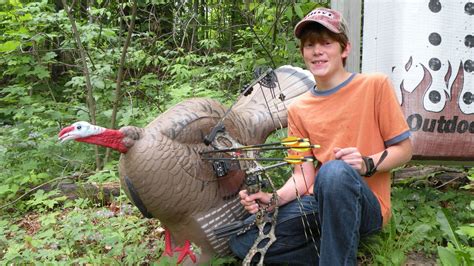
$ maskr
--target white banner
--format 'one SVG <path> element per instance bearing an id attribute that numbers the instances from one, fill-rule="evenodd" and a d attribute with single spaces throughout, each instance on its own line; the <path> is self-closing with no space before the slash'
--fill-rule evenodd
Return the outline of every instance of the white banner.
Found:
<path id="1" fill-rule="evenodd" d="M 415 145 L 415 155 L 422 157 L 436 157 L 445 159 L 474 158 L 474 151 L 468 152 L 466 148 L 474 149 L 474 30 L 474 1 L 437 0 L 365 0 L 364 5 L 364 12 L 362 66 L 362 72 L 384 72 L 390 76 L 414 137 Z M 458 152 L 449 151 L 457 148 L 451 145 L 460 145 Z M 429 145 L 442 145 L 430 149 Z M 446 146 L 445 150 L 439 148 Z"/>

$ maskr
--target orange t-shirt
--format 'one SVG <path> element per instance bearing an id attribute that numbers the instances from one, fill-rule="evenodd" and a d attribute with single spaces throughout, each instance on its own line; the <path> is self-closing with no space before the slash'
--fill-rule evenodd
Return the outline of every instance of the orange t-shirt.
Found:
<path id="1" fill-rule="evenodd" d="M 387 147 L 410 137 L 409 129 L 390 81 L 386 75 L 378 74 L 354 74 L 344 82 L 332 89 L 323 91 L 312 89 L 295 100 L 288 108 L 288 135 L 309 138 L 312 144 L 320 144 L 320 148 L 312 149 L 313 154 L 319 162 L 324 163 L 335 158 L 333 148 L 357 147 L 362 155 L 367 156 L 381 152 Z M 390 194 L 391 181 L 389 172 L 378 172 L 371 177 L 365 179 L 368 185 L 375 195 L 380 203 L 384 224 L 388 222 L 391 207 Z"/>

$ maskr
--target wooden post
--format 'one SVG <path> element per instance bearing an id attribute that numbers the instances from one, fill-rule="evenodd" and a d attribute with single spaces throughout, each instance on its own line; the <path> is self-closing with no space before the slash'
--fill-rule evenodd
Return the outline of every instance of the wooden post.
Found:
<path id="1" fill-rule="evenodd" d="M 341 12 L 346 21 L 348 25 L 349 34 L 348 36 L 352 46 L 352 49 L 346 63 L 346 69 L 351 72 L 360 72 L 361 68 L 361 34 L 362 20 L 361 22 L 362 14 L 362 0 L 331 0 L 331 8 Z"/>

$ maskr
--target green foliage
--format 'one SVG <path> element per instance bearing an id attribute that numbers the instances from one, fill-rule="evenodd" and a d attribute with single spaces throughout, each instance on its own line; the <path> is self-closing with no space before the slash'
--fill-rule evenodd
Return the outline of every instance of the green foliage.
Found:
<path id="1" fill-rule="evenodd" d="M 11 199 L 18 193 L 24 193 L 28 188 L 44 182 L 56 177 L 62 170 L 66 169 L 70 170 L 83 167 L 77 164 L 74 166 L 66 164 L 61 160 L 61 153 L 63 152 L 57 144 L 55 137 L 58 131 L 54 128 L 42 125 L 45 120 L 39 119 L 35 120 L 27 120 L 26 123 L 18 124 L 14 127 L 8 126 L 0 127 L 0 166 L 3 170 L 0 173 L 0 203 L 4 199 Z M 30 118 L 36 117 L 32 114 Z M 53 156 L 44 156 L 48 154 Z"/>
<path id="2" fill-rule="evenodd" d="M 96 172 L 88 177 L 88 181 L 91 182 L 101 183 L 112 182 L 116 181 L 119 179 L 118 174 L 118 161 L 113 161 L 109 162 L 102 170 Z"/>
<path id="3" fill-rule="evenodd" d="M 453 220 L 463 223 L 467 223 L 472 220 L 472 212 L 466 208 L 471 203 L 471 198 L 470 194 L 462 191 L 450 190 L 442 192 L 434 189 L 425 187 L 421 188 L 412 188 L 396 186 L 392 188 L 392 217 L 387 226 L 385 226 L 382 232 L 362 241 L 361 255 L 363 259 L 377 265 L 400 265 L 404 263 L 407 258 L 407 253 L 412 252 L 418 252 L 430 257 L 438 253 L 438 246 L 442 245 L 450 238 L 445 231 L 438 228 L 439 224 L 439 213 L 441 209 L 447 209 L 452 214 Z"/>
<path id="4" fill-rule="evenodd" d="M 59 195 L 59 191 L 53 190 L 46 193 L 42 190 L 41 189 L 37 191 L 36 192 L 31 199 L 26 202 L 26 204 L 30 210 L 35 210 L 39 212 L 43 212 L 49 210 L 51 210 L 56 206 L 66 199 L 66 197 L 64 196 L 57 196 Z"/>
<path id="5" fill-rule="evenodd" d="M 242 49 L 233 55 L 225 53 L 216 53 L 211 55 L 203 56 L 198 54 L 190 53 L 184 56 L 176 58 L 175 62 L 164 68 L 170 77 L 170 81 L 165 83 L 173 98 L 170 98 L 165 107 L 169 107 L 189 97 L 204 97 L 224 99 L 235 99 L 235 92 L 243 86 L 245 82 L 252 79 L 251 75 L 254 62 L 255 54 L 251 51 Z"/>
<path id="6" fill-rule="evenodd" d="M 468 172 L 467 178 L 469 179 L 470 183 L 464 186 L 461 187 L 464 189 L 470 190 L 474 189 L 474 168 L 470 168 Z"/>
<path id="7" fill-rule="evenodd" d="M 432 229 L 430 225 L 419 223 L 408 228 L 408 226 L 400 224 L 400 219 L 396 219 L 396 217 L 392 217 L 388 225 L 381 233 L 371 237 L 367 242 L 363 242 L 363 247 L 371 254 L 374 265 L 401 265 L 405 262 L 407 251 L 412 250 L 414 246 L 423 240 L 428 232 Z"/>
<path id="8" fill-rule="evenodd" d="M 17 217 L 13 220 L 3 217 L 0 221 L 0 244 L 4 253 L 0 257 L 1 264 L 28 264 L 40 261 L 46 264 L 115 264 L 122 263 L 127 264 L 148 263 L 158 260 L 163 250 L 155 243 L 160 240 L 161 234 L 156 235 L 156 229 L 160 225 L 154 220 L 141 219 L 137 212 L 131 212 L 131 206 L 123 204 L 119 211 L 112 211 L 106 208 L 88 209 L 72 208 L 41 214 L 31 213 L 24 217 Z M 19 225 L 13 222 L 20 219 Z"/>
<path id="9" fill-rule="evenodd" d="M 447 237 L 448 242 L 446 247 L 438 246 L 438 253 L 439 259 L 442 265 L 474 265 L 474 249 L 472 246 L 472 240 L 474 240 L 474 226 L 472 223 L 468 225 L 458 227 L 458 230 L 455 230 L 455 225 L 451 218 L 451 216 L 448 211 L 444 209 L 440 209 L 437 214 L 437 219 L 440 225 L 441 230 Z M 474 205 L 474 201 L 471 201 L 470 206 L 467 207 L 469 213 L 474 217 L 473 213 L 474 209 L 472 205 Z"/>

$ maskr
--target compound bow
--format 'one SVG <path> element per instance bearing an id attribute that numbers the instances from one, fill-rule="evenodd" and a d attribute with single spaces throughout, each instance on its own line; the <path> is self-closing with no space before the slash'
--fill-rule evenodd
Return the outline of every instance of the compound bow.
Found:
<path id="1" fill-rule="evenodd" d="M 278 196 L 273 182 L 266 173 L 267 170 L 292 164 L 301 164 L 304 162 L 311 162 L 316 159 L 312 156 L 304 156 L 292 155 L 282 158 L 267 158 L 259 157 L 258 153 L 263 151 L 278 150 L 293 150 L 298 152 L 307 151 L 314 148 L 319 148 L 319 146 L 310 144 L 308 139 L 292 137 L 288 137 L 276 143 L 271 143 L 252 145 L 241 145 L 226 132 L 223 122 L 237 101 L 237 99 L 224 114 L 208 135 L 204 139 L 205 145 L 210 145 L 215 149 L 201 152 L 202 159 L 207 160 L 212 162 L 213 168 L 218 178 L 226 175 L 229 170 L 229 162 L 236 161 L 240 163 L 240 169 L 245 170 L 245 183 L 248 193 L 256 193 L 264 188 L 270 189 L 272 194 L 271 200 L 269 204 L 261 207 L 255 215 L 255 220 L 249 224 L 245 224 L 241 221 L 226 225 L 216 229 L 215 233 L 217 237 L 222 237 L 234 234 L 243 234 L 253 226 L 257 226 L 259 233 L 248 253 L 244 259 L 243 265 L 250 265 L 254 256 L 259 253 L 260 257 L 258 265 L 263 265 L 264 257 L 268 249 L 276 240 L 275 229 L 278 213 Z M 276 97 L 273 89 L 277 86 L 278 82 L 275 74 L 272 69 L 268 69 L 262 72 L 261 70 L 256 74 L 260 74 L 251 84 L 246 86 L 242 91 L 240 97 L 250 95 L 255 85 L 259 84 L 272 90 L 272 97 Z M 260 161 L 279 161 L 281 162 L 268 166 L 262 166 L 257 163 Z M 282 101 L 286 98 L 281 92 L 278 98 Z M 270 229 L 266 234 L 263 229 L 270 224 Z M 270 115 L 273 121 L 275 120 L 269 109 Z M 300 199 L 298 191 L 296 191 L 297 199 Z M 218 140 L 225 139 L 225 144 Z M 310 230 L 313 241 L 315 240 Z M 282 123 L 279 123 L 282 130 Z M 305 216 L 305 220 L 309 219 Z M 266 241 L 264 245 L 261 244 Z"/>

